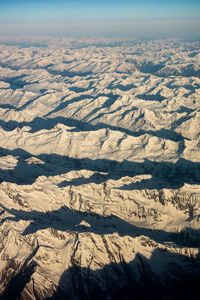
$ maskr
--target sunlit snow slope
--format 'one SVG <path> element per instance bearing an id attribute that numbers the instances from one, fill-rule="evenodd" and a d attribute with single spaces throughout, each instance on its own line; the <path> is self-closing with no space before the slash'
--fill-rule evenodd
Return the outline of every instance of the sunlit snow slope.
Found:
<path id="1" fill-rule="evenodd" d="M 198 299 L 200 275 L 200 114 L 200 44 L 172 40 L 145 42 L 141 41 L 52 39 L 39 40 L 20 38 L 13 41 L 0 38 L 0 238 L 0 299 L 181 299 Z"/>

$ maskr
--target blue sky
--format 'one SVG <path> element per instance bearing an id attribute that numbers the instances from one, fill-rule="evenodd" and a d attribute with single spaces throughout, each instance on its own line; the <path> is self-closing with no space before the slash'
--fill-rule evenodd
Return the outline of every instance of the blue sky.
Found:
<path id="1" fill-rule="evenodd" d="M 0 0 L 0 34 L 7 34 L 11 35 L 20 34 L 28 34 L 68 36 L 80 37 L 85 36 L 93 37 L 98 36 L 112 37 L 159 38 L 178 37 L 186 39 L 193 39 L 200 38 L 200 0 L 172 0 L 165 1 L 151 0 L 103 0 L 99 1 L 95 0 L 37 0 Z"/>

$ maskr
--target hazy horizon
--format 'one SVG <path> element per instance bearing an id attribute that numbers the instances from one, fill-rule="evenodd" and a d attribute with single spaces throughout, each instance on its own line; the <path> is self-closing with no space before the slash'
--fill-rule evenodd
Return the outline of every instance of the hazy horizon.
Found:
<path id="1" fill-rule="evenodd" d="M 200 5 L 199 1 L 193 0 L 189 2 L 184 0 L 170 1 L 160 2 L 156 0 L 152 0 L 132 1 L 128 0 L 94 1 L 89 0 L 83 1 L 71 1 L 59 0 L 55 2 L 51 0 L 36 1 L 28 0 L 30 1 L 20 0 L 18 1 L 10 0 L 0 2 L 0 35 L 41 35 L 81 37 L 97 37 L 102 36 L 110 38 L 116 37 L 125 38 L 153 39 L 160 38 L 177 38 L 194 40 L 200 38 L 199 30 L 200 24 Z"/>

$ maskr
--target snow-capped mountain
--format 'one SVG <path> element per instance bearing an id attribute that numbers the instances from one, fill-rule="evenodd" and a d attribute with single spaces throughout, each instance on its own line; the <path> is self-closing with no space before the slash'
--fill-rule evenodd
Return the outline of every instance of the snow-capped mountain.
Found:
<path id="1" fill-rule="evenodd" d="M 200 99 L 200 44 L 196 42 L 183 42 L 179 40 L 160 40 L 154 41 L 94 39 L 42 39 L 19 37 L 13 40 L 0 37 L 0 241 L 0 299 L 181 299 L 198 299 L 198 288 L 200 277 L 200 121 L 199 103 Z"/>

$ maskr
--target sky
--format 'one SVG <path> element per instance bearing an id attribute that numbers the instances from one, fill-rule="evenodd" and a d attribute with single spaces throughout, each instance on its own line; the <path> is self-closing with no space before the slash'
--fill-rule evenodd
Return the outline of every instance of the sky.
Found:
<path id="1" fill-rule="evenodd" d="M 107 37 L 136 38 L 144 39 L 167 38 L 179 38 L 193 40 L 200 39 L 200 0 L 170 0 L 166 1 L 160 0 L 142 0 L 138 1 L 134 0 L 67 0 L 0 0 L 0 35 L 47 35 L 58 36 L 81 37 L 98 37 L 102 36 Z"/>

